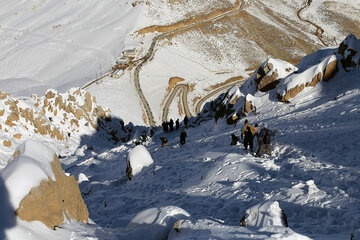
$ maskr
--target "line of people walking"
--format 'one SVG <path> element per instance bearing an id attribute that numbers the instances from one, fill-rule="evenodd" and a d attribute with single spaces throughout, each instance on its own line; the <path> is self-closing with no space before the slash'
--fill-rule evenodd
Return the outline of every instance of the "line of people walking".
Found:
<path id="1" fill-rule="evenodd" d="M 244 125 L 241 130 L 241 134 L 240 137 L 243 142 L 245 149 L 249 148 L 252 153 L 254 150 L 254 139 L 255 137 L 258 145 L 258 148 L 256 153 L 256 157 L 257 157 L 261 156 L 264 152 L 268 155 L 271 155 L 272 151 L 271 146 L 271 136 L 275 136 L 275 143 L 276 141 L 276 136 L 277 130 L 271 131 L 273 130 L 268 129 L 267 124 L 263 124 L 262 128 L 259 133 L 259 128 L 258 124 L 253 125 L 255 126 L 250 125 L 247 119 L 245 119 Z M 234 134 L 231 135 L 232 140 L 231 141 L 231 145 L 236 145 L 237 143 L 240 139 Z"/>
<path id="2" fill-rule="evenodd" d="M 171 118 L 169 122 L 163 122 L 162 124 L 163 132 L 165 133 L 174 131 L 174 122 Z M 183 145 L 186 143 L 187 134 L 184 127 L 182 130 L 180 134 L 180 144 Z M 168 139 L 165 137 L 160 137 L 160 139 L 162 142 L 162 147 L 168 146 Z M 189 121 L 187 116 L 185 116 L 183 121 L 185 127 L 188 127 L 188 121 Z M 180 126 L 180 123 L 178 118 L 175 122 L 175 129 L 178 130 Z"/>

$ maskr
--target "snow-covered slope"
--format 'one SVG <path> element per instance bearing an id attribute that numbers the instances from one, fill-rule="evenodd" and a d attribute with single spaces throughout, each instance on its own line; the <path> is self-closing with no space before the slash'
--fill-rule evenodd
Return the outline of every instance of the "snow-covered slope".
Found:
<path id="1" fill-rule="evenodd" d="M 107 227 L 113 236 L 126 236 L 128 223 L 141 211 L 155 207 L 178 206 L 190 214 L 191 218 L 179 224 L 179 232 L 171 231 L 171 239 L 233 239 L 244 238 L 267 239 L 309 239 L 347 239 L 360 228 L 359 190 L 358 186 L 359 176 L 359 139 L 360 100 L 359 69 L 354 69 L 350 75 L 343 70 L 328 82 L 322 82 L 296 96 L 291 103 L 286 104 L 264 97 L 262 105 L 257 107 L 258 115 L 247 116 L 250 123 L 268 124 L 269 128 L 278 130 L 277 144 L 273 141 L 273 156 L 255 157 L 253 153 L 244 150 L 242 145 L 230 146 L 230 133 L 240 134 L 241 121 L 237 127 L 228 125 L 223 121 L 205 121 L 186 130 L 188 134 L 187 143 L 183 146 L 179 145 L 179 131 L 165 134 L 158 128 L 156 136 L 145 144 L 154 160 L 155 167 L 146 168 L 129 182 L 126 178 L 125 172 L 126 166 L 125 157 L 134 146 L 133 142 L 110 149 L 87 148 L 81 155 L 74 155 L 63 160 L 64 165 L 72 174 L 85 173 L 90 182 L 83 182 L 80 186 L 90 211 L 90 218 L 101 226 Z M 240 222 L 246 211 L 258 204 L 262 205 L 273 201 L 277 202 L 286 214 L 290 230 L 273 224 L 265 228 L 253 226 L 240 227 Z M 161 148 L 160 136 L 168 137 L 169 146 Z M 97 146 L 95 140 L 87 146 Z"/>
<path id="2" fill-rule="evenodd" d="M 233 0 L 209 1 L 119 1 L 111 0 L 103 2 L 95 1 L 25 1 L 14 3 L 10 0 L 3 0 L 0 12 L 0 79 L 1 91 L 8 92 L 13 96 L 28 96 L 35 93 L 42 96 L 49 87 L 64 92 L 73 87 L 80 87 L 110 72 L 116 61 L 125 50 L 137 49 L 131 58 L 134 65 L 128 66 L 118 80 L 107 76 L 88 87 L 89 91 L 96 96 L 100 104 L 111 108 L 114 114 L 125 121 L 143 125 L 148 117 L 135 87 L 133 71 L 147 53 L 155 36 L 161 36 L 154 47 L 155 53 L 139 70 L 139 83 L 151 109 L 155 123 L 161 125 L 165 102 L 170 101 L 168 118 L 176 118 L 185 116 L 181 96 L 169 101 L 171 86 L 169 82 L 172 77 L 181 77 L 191 89 L 188 93 L 189 115 L 197 115 L 197 106 L 214 91 L 221 91 L 221 87 L 230 83 L 234 77 L 246 77 L 267 58 L 272 57 L 295 63 L 302 57 L 326 45 L 336 45 L 350 32 L 359 35 L 359 4 L 355 1 L 308 1 L 308 6 L 302 1 L 237 1 Z M 143 35 L 135 32 L 150 26 L 164 26 L 160 32 L 148 31 Z M 123 108 L 129 104 L 132 108 L 130 112 Z"/>

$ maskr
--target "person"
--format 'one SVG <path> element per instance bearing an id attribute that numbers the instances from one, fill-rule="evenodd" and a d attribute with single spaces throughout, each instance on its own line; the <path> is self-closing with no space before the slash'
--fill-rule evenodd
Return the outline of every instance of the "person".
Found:
<path id="1" fill-rule="evenodd" d="M 184 123 L 185 127 L 188 127 L 188 118 L 186 115 L 184 118 Z"/>
<path id="2" fill-rule="evenodd" d="M 270 136 L 275 136 L 275 135 L 277 131 L 276 129 L 273 131 L 267 128 L 267 124 L 265 123 L 259 134 L 259 142 L 260 146 L 256 155 L 256 157 L 257 157 L 261 156 L 264 150 L 267 155 L 271 155 L 271 141 Z"/>
<path id="3" fill-rule="evenodd" d="M 166 120 L 166 122 L 164 122 L 165 132 L 168 132 L 169 130 L 169 124 Z"/>
<path id="4" fill-rule="evenodd" d="M 174 128 L 174 122 L 171 118 L 169 124 L 170 130 L 172 132 Z"/>
<path id="5" fill-rule="evenodd" d="M 186 140 L 187 134 L 184 128 L 183 128 L 181 133 L 180 136 L 180 142 L 183 146 L 185 144 Z"/>
<path id="6" fill-rule="evenodd" d="M 180 125 L 179 120 L 178 118 L 175 123 L 176 125 L 176 130 L 178 130 Z"/>
<path id="7" fill-rule="evenodd" d="M 236 145 L 237 143 L 237 142 L 241 139 L 234 134 L 231 134 L 231 141 L 230 145 Z"/>
<path id="8" fill-rule="evenodd" d="M 152 139 L 155 135 L 155 130 L 156 129 L 152 128 L 150 130 L 150 136 Z"/>
<path id="9" fill-rule="evenodd" d="M 160 137 L 160 139 L 162 143 L 162 147 L 168 146 L 168 139 L 165 137 Z"/>
<path id="10" fill-rule="evenodd" d="M 247 126 L 245 131 L 244 132 L 245 137 L 244 138 L 244 145 L 245 149 L 248 149 L 248 145 L 250 147 L 250 151 L 253 152 L 253 132 L 251 130 L 250 126 Z"/>
<path id="11" fill-rule="evenodd" d="M 145 129 L 142 133 L 141 138 L 141 142 L 144 142 L 142 143 L 146 142 L 147 138 L 147 135 Z"/>
<path id="12" fill-rule="evenodd" d="M 254 126 L 255 131 L 253 133 L 254 139 L 256 136 L 256 140 L 258 149 L 259 149 L 259 135 L 258 137 L 259 133 L 259 128 L 257 122 Z"/>
<path id="13" fill-rule="evenodd" d="M 245 124 L 241 131 L 241 139 L 245 140 L 243 142 L 245 149 L 250 145 L 251 152 L 253 149 L 253 133 L 255 132 L 255 128 L 249 124 L 248 120 L 246 118 L 244 122 Z M 248 132 L 248 128 L 249 126 L 250 130 Z M 245 137 L 244 139 L 244 134 L 246 131 Z"/>

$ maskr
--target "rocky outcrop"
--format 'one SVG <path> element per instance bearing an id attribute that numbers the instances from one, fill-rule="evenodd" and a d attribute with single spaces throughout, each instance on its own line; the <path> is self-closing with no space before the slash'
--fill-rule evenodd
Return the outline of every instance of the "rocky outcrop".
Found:
<path id="1" fill-rule="evenodd" d="M 278 91 L 278 97 L 279 101 L 283 102 L 287 102 L 290 100 L 289 99 L 293 98 L 297 95 L 302 91 L 303 91 L 305 87 L 311 87 L 315 86 L 321 81 L 329 81 L 334 75 L 338 70 L 338 62 L 336 57 L 334 56 L 329 58 L 325 60 L 325 67 L 321 70 L 323 71 L 317 71 L 317 73 L 313 75 L 311 81 L 302 82 L 301 84 L 297 84 L 294 86 L 285 88 L 283 88 L 287 90 Z M 296 80 L 294 77 L 293 81 L 296 82 Z M 303 77 L 307 77 L 305 73 Z M 301 77 L 301 75 L 298 76 Z"/>
<path id="2" fill-rule="evenodd" d="M 54 154 L 54 159 L 50 164 L 55 176 L 55 181 L 49 175 L 48 180 L 42 180 L 40 186 L 32 188 L 28 195 L 21 201 L 19 206 L 16 210 L 16 215 L 21 219 L 27 221 L 32 221 L 36 220 L 40 221 L 50 228 L 52 229 L 64 222 L 64 216 L 70 221 L 72 219 L 83 222 L 88 223 L 88 218 L 89 214 L 86 206 L 82 198 L 76 179 L 72 176 L 66 176 L 63 171 L 58 157 Z"/>
<path id="3" fill-rule="evenodd" d="M 349 68 L 355 68 L 355 67 L 359 68 L 360 66 L 360 40 L 356 39 L 355 35 L 351 34 L 350 33 L 340 45 L 338 49 L 338 54 L 342 55 L 341 63 L 343 67 L 345 70 L 349 70 Z"/>
<path id="4" fill-rule="evenodd" d="M 255 82 L 257 83 L 257 90 L 264 92 L 268 91 L 269 90 L 274 89 L 279 82 L 278 78 L 280 76 L 279 75 L 276 68 L 273 71 L 273 64 L 269 62 L 267 62 L 265 66 L 260 66 L 256 74 Z M 271 74 L 267 74 L 272 70 Z"/>

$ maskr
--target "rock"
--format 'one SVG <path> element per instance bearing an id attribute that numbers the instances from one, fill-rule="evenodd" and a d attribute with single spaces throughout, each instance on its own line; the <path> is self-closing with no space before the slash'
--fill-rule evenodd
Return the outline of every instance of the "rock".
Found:
<path id="1" fill-rule="evenodd" d="M 11 141 L 7 140 L 4 140 L 3 143 L 3 145 L 7 147 L 11 147 L 12 144 Z"/>
<path id="2" fill-rule="evenodd" d="M 347 70 L 350 68 L 359 68 L 360 66 L 360 40 L 356 39 L 355 35 L 351 34 L 349 34 L 340 45 L 338 49 L 338 54 L 342 55 L 341 63 L 344 69 Z"/>
<path id="3" fill-rule="evenodd" d="M 13 137 L 17 139 L 20 139 L 22 136 L 22 134 L 18 133 L 16 134 L 14 134 Z"/>
<path id="4" fill-rule="evenodd" d="M 302 91 L 306 87 L 311 87 L 315 86 L 321 81 L 329 81 L 335 74 L 338 70 L 338 61 L 336 57 L 332 56 L 324 60 L 318 66 L 319 68 L 321 64 L 325 64 L 322 70 L 320 71 L 319 72 L 317 67 L 316 69 L 311 71 L 318 71 L 311 80 L 312 81 L 303 81 L 303 83 L 302 84 L 298 84 L 292 87 L 285 87 L 284 90 L 278 91 L 278 97 L 279 101 L 284 102 L 289 102 L 289 99 L 294 97 Z M 301 74 L 296 76 L 299 80 L 302 76 Z M 298 79 L 293 79 L 295 83 Z M 307 77 L 305 73 L 303 77 Z"/>
<path id="5" fill-rule="evenodd" d="M 273 68 L 274 67 L 272 63 L 268 62 L 267 62 L 265 66 L 260 66 L 257 72 L 255 81 L 257 84 L 257 90 L 264 92 L 268 91 L 275 88 L 279 81 L 278 79 L 279 75 L 276 68 L 269 76 L 268 74 Z"/>
<path id="6" fill-rule="evenodd" d="M 32 221 L 36 220 L 40 221 L 50 228 L 52 229 L 64 222 L 64 216 L 70 221 L 73 219 L 83 222 L 88 223 L 88 218 L 89 214 L 86 206 L 82 198 L 77 182 L 73 176 L 66 176 L 63 171 L 59 159 L 55 153 L 54 159 L 50 164 L 55 176 L 55 181 L 50 177 L 46 180 L 41 181 L 40 186 L 32 188 L 29 194 L 24 197 L 16 211 L 16 215 L 21 219 L 27 221 Z"/>

